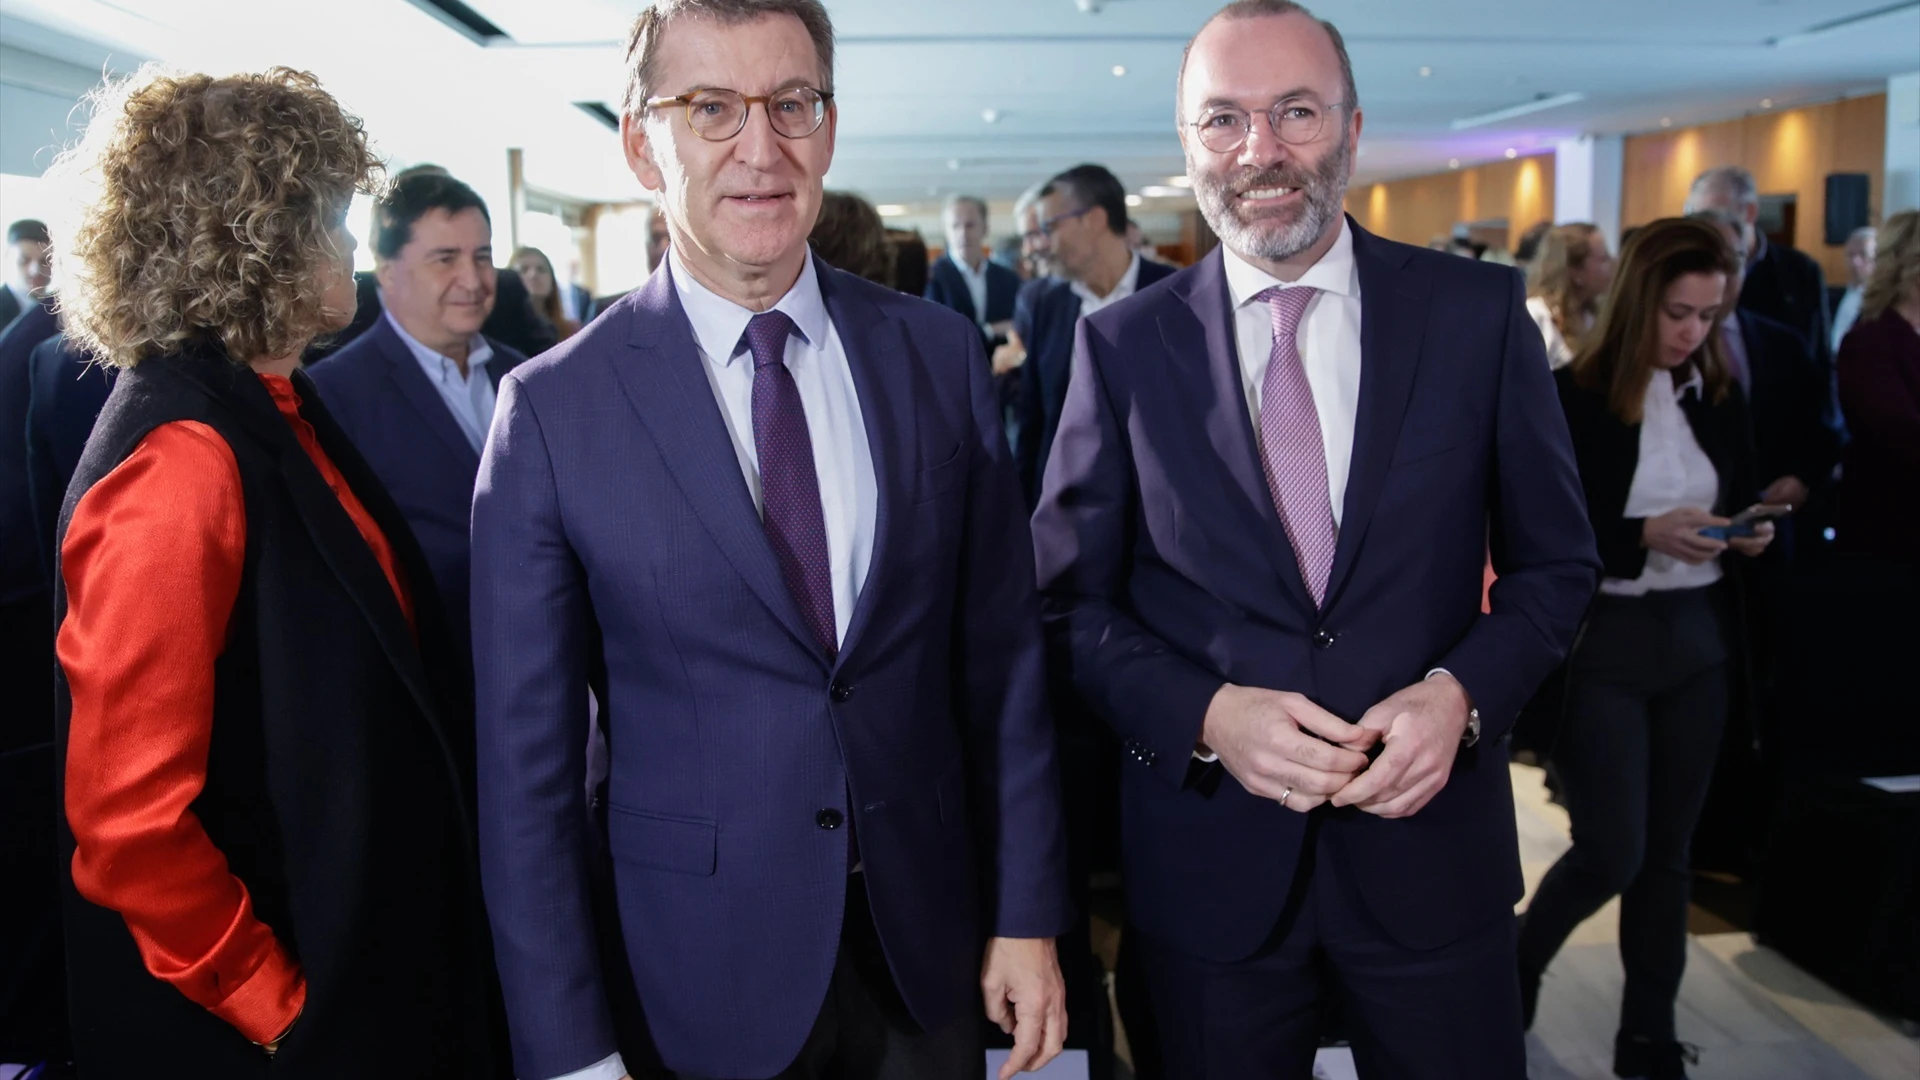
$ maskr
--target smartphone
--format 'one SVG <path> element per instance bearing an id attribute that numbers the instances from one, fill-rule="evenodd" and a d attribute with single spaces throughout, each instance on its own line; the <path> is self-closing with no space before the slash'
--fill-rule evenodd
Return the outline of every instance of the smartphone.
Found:
<path id="1" fill-rule="evenodd" d="M 1794 508 L 1788 504 L 1754 504 L 1734 515 L 1727 526 L 1710 526 L 1699 530 L 1701 535 L 1724 541 L 1730 538 L 1753 537 L 1757 524 L 1782 518 L 1792 513 Z"/>

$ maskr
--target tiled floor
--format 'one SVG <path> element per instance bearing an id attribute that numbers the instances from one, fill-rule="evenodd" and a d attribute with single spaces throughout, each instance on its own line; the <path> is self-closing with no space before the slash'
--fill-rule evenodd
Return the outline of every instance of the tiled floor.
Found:
<path id="1" fill-rule="evenodd" d="M 1691 942 L 1678 1019 L 1679 1038 L 1701 1048 L 1701 1061 L 1688 1072 L 1698 1080 L 1911 1080 L 1920 1077 L 1920 1041 L 1836 992 L 1742 932 L 1695 933 Z M 1531 1080 L 1604 1080 L 1611 1077 L 1611 1041 L 1615 1029 L 1622 979 L 1617 949 L 1617 904 L 1610 904 L 1576 930 L 1544 980 L 1534 1032 L 1527 1037 Z M 1530 891 L 1568 844 L 1566 813 L 1547 800 L 1540 769 L 1515 765 L 1513 772 L 1523 868 Z"/>

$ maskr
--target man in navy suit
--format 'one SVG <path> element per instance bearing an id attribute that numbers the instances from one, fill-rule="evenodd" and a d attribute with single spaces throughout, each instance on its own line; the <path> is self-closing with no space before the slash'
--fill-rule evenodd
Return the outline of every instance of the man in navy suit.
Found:
<path id="1" fill-rule="evenodd" d="M 330 411 L 395 500 L 424 551 L 452 625 L 461 643 L 469 639 L 469 518 L 475 479 L 502 375 L 524 361 L 524 355 L 480 332 L 494 306 L 496 281 L 489 214 L 483 200 L 469 186 L 441 172 L 419 172 L 397 181 L 376 205 L 374 246 L 383 312 L 375 323 L 347 346 L 312 368 L 311 374 Z"/>
<path id="2" fill-rule="evenodd" d="M 1512 909 L 1522 890 L 1504 736 L 1520 707 L 1568 648 L 1600 569 L 1570 444 L 1518 274 L 1375 238 L 1340 214 L 1362 120 L 1338 31 L 1292 3 L 1245 0 L 1218 13 L 1190 43 L 1178 99 L 1180 133 L 1201 211 L 1223 245 L 1201 263 L 1081 321 L 1068 395 L 1033 525 L 1050 642 L 1078 693 L 1121 737 L 1123 849 L 1129 913 L 1168 1077 L 1257 1080 L 1309 1074 L 1321 1009 L 1337 994 L 1351 1015 L 1355 1058 L 1363 1077 L 1514 1080 L 1524 1076 Z M 1499 579 L 1482 614 L 1483 565 L 1489 549 Z"/>
<path id="3" fill-rule="evenodd" d="M 1127 241 L 1126 192 L 1116 177 L 1101 165 L 1084 164 L 1057 175 L 1041 186 L 1036 203 L 1038 241 L 1056 275 L 1022 294 L 1014 329 L 1026 350 L 1017 398 L 1016 457 L 1029 506 L 1036 502 L 1068 386 L 1077 320 L 1129 296 L 1174 272 L 1171 266 L 1142 259 Z"/>
<path id="4" fill-rule="evenodd" d="M 1015 1038 L 1011 1072 L 1051 1060 L 1065 1033 L 1055 938 L 1070 922 L 1053 740 L 1043 703 L 1042 646 L 1027 531 L 977 329 L 951 312 L 829 268 L 806 247 L 834 146 L 831 24 L 819 0 L 668 0 L 641 13 L 630 38 L 621 138 L 632 171 L 669 206 L 669 261 L 575 336 L 505 378 L 472 509 L 482 867 L 520 1078 L 619 1078 L 649 1037 L 664 1066 L 683 1077 L 974 1080 L 983 1064 L 981 1008 Z M 598 919 L 584 779 L 590 691 L 610 750 L 605 812 L 613 917 Z M 619 999 L 631 993 L 644 1020 L 623 1025 Z"/>
<path id="5" fill-rule="evenodd" d="M 29 397 L 26 424 L 26 464 L 36 534 L 45 578 L 52 589 L 57 554 L 55 540 L 59 511 L 89 436 L 117 378 L 118 368 L 96 363 L 64 334 L 58 334 L 35 345 L 28 358 Z"/>
<path id="6" fill-rule="evenodd" d="M 31 309 L 45 296 L 51 280 L 51 250 L 50 235 L 45 224 L 34 219 L 21 219 L 8 226 L 4 255 L 6 275 L 5 287 L 0 289 L 0 330 L 4 330 L 12 321 Z"/>
<path id="7" fill-rule="evenodd" d="M 925 298 L 954 310 L 978 325 L 990 347 L 1005 339 L 1013 316 L 1015 299 L 1022 282 L 1013 271 L 986 258 L 983 245 L 987 233 L 988 213 L 986 202 L 975 196 L 955 195 L 947 199 L 942 213 L 947 242 L 947 253 L 932 263 Z"/>

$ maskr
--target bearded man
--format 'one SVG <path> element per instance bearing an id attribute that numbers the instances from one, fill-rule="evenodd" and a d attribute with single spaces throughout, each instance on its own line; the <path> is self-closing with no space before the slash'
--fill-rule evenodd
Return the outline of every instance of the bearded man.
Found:
<path id="1" fill-rule="evenodd" d="M 1568 650 L 1600 570 L 1565 424 L 1516 272 L 1385 241 L 1340 214 L 1363 121 L 1339 31 L 1286 0 L 1241 0 L 1216 13 L 1188 46 L 1178 92 L 1179 131 L 1200 209 L 1222 245 L 1201 263 L 1082 319 L 1033 528 L 1051 650 L 1072 692 L 1119 736 L 1128 925 L 1170 1078 L 1308 1076 L 1325 1005 L 1337 995 L 1351 1018 L 1354 1058 L 1363 1078 L 1519 1078 L 1525 1076 L 1512 910 L 1522 891 L 1505 737 L 1521 705 Z M 1498 579 L 1482 612 L 1483 570 L 1489 551 Z"/>

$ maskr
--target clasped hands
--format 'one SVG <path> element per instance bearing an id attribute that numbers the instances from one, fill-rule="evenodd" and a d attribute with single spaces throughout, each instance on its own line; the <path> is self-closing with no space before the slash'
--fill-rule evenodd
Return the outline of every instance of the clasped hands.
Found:
<path id="1" fill-rule="evenodd" d="M 1418 812 L 1445 786 L 1466 730 L 1471 704 L 1464 688 L 1452 676 L 1443 673 L 1399 691 L 1368 710 L 1356 724 L 1343 720 L 1296 693 L 1226 684 L 1215 694 L 1203 721 L 1202 740 L 1234 778 L 1255 795 L 1281 801 L 1286 808 L 1303 814 L 1321 805 L 1352 806 L 1384 818 L 1403 818 Z M 1380 745 L 1379 755 L 1369 762 L 1368 752 Z"/>

